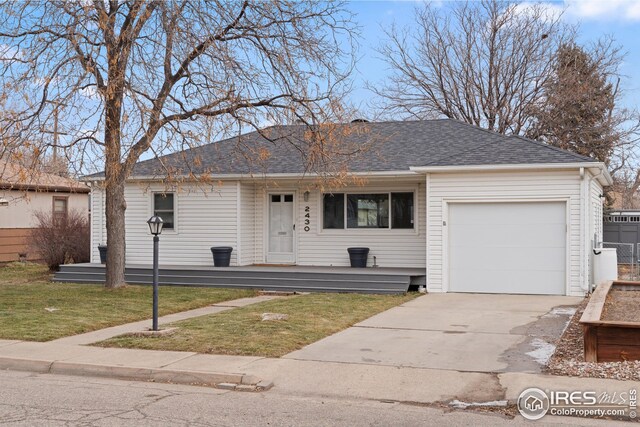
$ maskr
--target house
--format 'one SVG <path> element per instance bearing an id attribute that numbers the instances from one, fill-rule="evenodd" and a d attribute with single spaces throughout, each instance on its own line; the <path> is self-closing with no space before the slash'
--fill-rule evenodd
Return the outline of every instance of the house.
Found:
<path id="1" fill-rule="evenodd" d="M 285 141 L 303 134 L 303 126 L 275 126 L 268 131 L 278 137 L 265 139 L 261 133 L 254 132 L 137 164 L 126 186 L 126 263 L 132 265 L 151 265 L 152 243 L 146 222 L 155 212 L 166 221 L 161 240 L 160 265 L 212 267 L 210 246 L 233 246 L 231 266 L 280 265 L 348 267 L 347 247 L 370 247 L 368 266 L 420 269 L 424 273 L 428 292 L 470 292 L 583 295 L 591 284 L 592 239 L 602 240 L 602 189 L 612 181 L 603 163 L 524 138 L 499 135 L 458 121 L 445 119 L 401 122 L 357 123 L 338 125 L 358 129 L 343 136 L 351 143 L 363 144 L 376 139 L 376 146 L 351 160 L 349 170 L 359 181 L 341 188 L 324 189 L 313 174 L 305 173 L 302 156 Z M 99 263 L 98 244 L 105 243 L 104 194 L 100 186 L 103 174 L 87 177 L 92 183 L 92 263 Z M 269 152 L 253 163 L 233 153 L 239 145 Z M 167 168 L 186 181 L 174 188 L 163 184 Z M 214 181 L 210 186 L 188 182 L 189 174 L 207 174 Z"/>
<path id="2" fill-rule="evenodd" d="M 69 211 L 74 209 L 88 214 L 90 189 L 86 184 L 67 178 L 51 174 L 29 170 L 17 164 L 0 161 L 0 262 L 27 260 L 35 261 L 39 260 L 39 255 L 33 248 L 29 248 L 27 238 L 37 225 L 37 220 L 33 213 L 40 211 L 49 212 L 57 216 L 66 216 Z"/>

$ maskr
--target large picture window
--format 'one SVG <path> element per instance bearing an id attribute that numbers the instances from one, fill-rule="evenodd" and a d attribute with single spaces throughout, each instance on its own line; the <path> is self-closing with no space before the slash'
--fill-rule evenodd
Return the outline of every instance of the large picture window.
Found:
<path id="1" fill-rule="evenodd" d="M 361 228 L 396 229 L 414 229 L 414 192 L 394 193 L 347 194 L 340 193 L 332 194 L 324 194 L 323 199 L 323 229 L 357 229 Z"/>
<path id="2" fill-rule="evenodd" d="M 347 228 L 389 228 L 389 194 L 347 194 Z"/>
<path id="3" fill-rule="evenodd" d="M 174 193 L 154 193 L 153 198 L 153 210 L 154 214 L 162 218 L 163 222 L 163 229 L 174 230 L 175 225 L 174 198 Z"/>

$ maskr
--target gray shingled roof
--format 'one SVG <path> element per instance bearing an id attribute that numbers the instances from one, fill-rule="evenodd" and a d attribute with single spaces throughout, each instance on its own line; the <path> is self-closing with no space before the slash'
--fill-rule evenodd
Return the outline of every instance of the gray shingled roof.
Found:
<path id="1" fill-rule="evenodd" d="M 407 171 L 410 167 L 427 166 L 452 166 L 596 162 L 595 160 L 559 149 L 539 142 L 516 136 L 505 136 L 454 120 L 443 119 L 439 120 L 361 123 L 338 125 L 345 128 L 350 127 L 357 130 L 344 137 L 348 144 L 358 145 L 373 142 L 372 149 L 348 159 L 348 170 L 354 172 L 387 171 Z M 300 151 L 293 146 L 304 147 L 303 136 L 306 127 L 301 126 L 275 126 L 267 130 L 271 140 L 266 139 L 259 132 L 253 132 L 150 160 L 140 162 L 134 167 L 133 176 L 161 177 L 166 174 L 163 165 L 171 167 L 172 173 L 252 174 L 305 173 L 304 149 Z M 261 161 L 255 161 L 261 148 L 270 154 Z"/>

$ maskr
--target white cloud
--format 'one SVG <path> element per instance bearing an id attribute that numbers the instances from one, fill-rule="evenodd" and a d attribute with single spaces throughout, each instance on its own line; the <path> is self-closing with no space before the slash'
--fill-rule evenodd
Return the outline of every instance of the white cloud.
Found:
<path id="1" fill-rule="evenodd" d="M 636 0 L 565 0 L 564 3 L 567 8 L 566 15 L 587 21 L 640 21 L 640 2 Z"/>
<path id="2" fill-rule="evenodd" d="M 533 9 L 537 5 L 542 6 L 550 19 L 557 18 L 561 13 L 564 19 L 572 21 L 628 21 L 626 22 L 640 21 L 640 0 L 565 0 L 562 2 L 557 2 L 547 1 L 539 4 L 532 1 L 526 1 L 519 3 L 516 7 L 516 11 L 523 14 L 532 13 Z"/>
<path id="3" fill-rule="evenodd" d="M 519 14 L 526 15 L 532 15 L 538 11 L 540 11 L 546 18 L 550 20 L 554 20 L 558 18 L 563 12 L 565 8 L 561 4 L 555 3 L 536 3 L 526 1 L 528 2 L 522 2 L 515 5 L 515 12 Z"/>

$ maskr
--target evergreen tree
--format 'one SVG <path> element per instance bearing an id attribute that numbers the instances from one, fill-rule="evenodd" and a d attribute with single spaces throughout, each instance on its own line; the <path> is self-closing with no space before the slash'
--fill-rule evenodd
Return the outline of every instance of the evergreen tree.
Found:
<path id="1" fill-rule="evenodd" d="M 532 115 L 534 119 L 532 127 L 527 130 L 527 137 L 540 140 L 554 146 L 596 159 L 608 164 L 618 141 L 617 122 L 613 117 L 616 94 L 614 86 L 608 81 L 606 71 L 599 68 L 600 62 L 595 60 L 582 48 L 573 44 L 560 46 L 556 56 L 553 76 L 545 85 L 543 99 L 533 108 Z"/>

